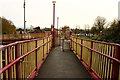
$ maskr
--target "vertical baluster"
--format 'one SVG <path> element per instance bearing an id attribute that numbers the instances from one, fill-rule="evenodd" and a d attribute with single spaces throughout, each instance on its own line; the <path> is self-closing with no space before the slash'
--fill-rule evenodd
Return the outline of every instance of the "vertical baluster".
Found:
<path id="1" fill-rule="evenodd" d="M 48 53 L 48 48 L 49 50 L 48 45 L 49 44 L 48 39 L 49 37 L 47 37 L 47 55 Z"/>
<path id="2" fill-rule="evenodd" d="M 82 60 L 82 56 L 83 46 L 82 47 L 83 43 L 83 39 L 81 39 L 81 45 L 82 43 L 81 48 L 81 53 L 80 60 Z"/>
<path id="3" fill-rule="evenodd" d="M 1 64 L 3 64 L 2 57 L 2 50 L 0 50 L 0 70 L 1 70 L 3 65 Z M 3 79 L 3 74 L 0 74 L 0 79 Z"/>
<path id="4" fill-rule="evenodd" d="M 43 46 L 43 61 L 44 59 L 44 44 Z M 44 43 L 44 37 L 43 39 L 43 45 Z"/>
<path id="5" fill-rule="evenodd" d="M 75 50 L 77 56 L 77 36 L 76 38 L 76 52 Z"/>
<path id="6" fill-rule="evenodd" d="M 91 71 L 92 61 L 92 50 L 90 52 L 90 69 Z M 94 49 L 93 48 L 93 41 L 91 41 L 91 49 Z"/>
<path id="7" fill-rule="evenodd" d="M 7 50 L 7 55 L 8 65 L 11 61 L 10 55 L 11 55 L 10 47 L 8 47 Z M 8 70 L 8 78 L 11 79 L 12 77 L 12 69 L 10 67 Z"/>
<path id="8" fill-rule="evenodd" d="M 36 69 L 35 69 L 37 72 L 37 50 L 36 48 L 35 55 L 35 65 Z M 37 39 L 35 42 L 35 46 L 37 49 Z"/>
<path id="9" fill-rule="evenodd" d="M 20 71 L 20 61 L 16 63 L 16 78 L 18 78 L 18 80 L 21 78 Z M 18 45 L 15 45 L 15 58 L 18 59 L 16 58 L 20 57 L 20 44 L 16 44 Z"/>
<path id="10" fill-rule="evenodd" d="M 62 40 L 62 51 L 64 51 L 64 37 Z"/>
<path id="11" fill-rule="evenodd" d="M 118 80 L 119 72 L 119 63 L 118 63 L 115 61 L 113 61 L 113 67 L 112 78 Z M 120 46 L 116 46 L 115 49 L 114 58 L 118 59 L 119 61 L 120 59 L 120 54 L 119 56 L 120 50 Z"/>

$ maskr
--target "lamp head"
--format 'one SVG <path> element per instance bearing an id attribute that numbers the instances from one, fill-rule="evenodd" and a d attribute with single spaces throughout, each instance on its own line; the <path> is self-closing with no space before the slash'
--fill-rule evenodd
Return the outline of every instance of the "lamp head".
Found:
<path id="1" fill-rule="evenodd" d="M 57 3 L 55 2 L 57 1 L 52 1 L 53 4 Z"/>

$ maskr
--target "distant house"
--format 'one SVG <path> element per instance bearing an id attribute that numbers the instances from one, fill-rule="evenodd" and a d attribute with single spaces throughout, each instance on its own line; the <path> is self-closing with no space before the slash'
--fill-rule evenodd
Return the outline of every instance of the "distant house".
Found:
<path id="1" fill-rule="evenodd" d="M 20 34 L 24 33 L 24 30 L 21 28 L 17 29 L 16 30 L 16 34 Z"/>
<path id="2" fill-rule="evenodd" d="M 33 28 L 33 32 L 36 33 L 38 33 L 42 32 L 40 29 L 39 25 L 38 27 Z"/>

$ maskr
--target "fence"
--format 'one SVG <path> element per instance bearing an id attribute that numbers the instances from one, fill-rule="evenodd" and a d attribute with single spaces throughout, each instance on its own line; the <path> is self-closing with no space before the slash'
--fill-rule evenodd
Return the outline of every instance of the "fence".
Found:
<path id="1" fill-rule="evenodd" d="M 26 34 L 0 34 L 0 40 L 14 40 L 27 39 L 31 39 L 44 37 L 49 35 L 49 33 L 45 34 L 47 33 L 28 33 Z"/>
<path id="2" fill-rule="evenodd" d="M 35 39 L 22 41 L 14 43 L 1 47 L 0 48 L 0 79 L 9 79 L 7 78 L 12 79 L 16 78 L 19 79 L 23 79 L 23 80 L 27 78 L 33 78 L 36 74 L 38 71 L 44 60 L 47 56 L 48 52 L 49 53 L 52 46 L 52 36 L 50 35 L 48 36 L 43 38 L 39 38 Z"/>
<path id="3" fill-rule="evenodd" d="M 75 37 L 72 36 L 71 39 L 71 48 L 74 52 L 84 65 L 89 72 L 90 72 L 93 77 L 94 75 L 94 78 L 101 78 L 107 80 L 113 79 L 118 80 L 120 80 L 120 53 L 119 55 L 120 51 L 120 45 L 118 44 L 104 42 L 89 40 L 79 38 Z"/>

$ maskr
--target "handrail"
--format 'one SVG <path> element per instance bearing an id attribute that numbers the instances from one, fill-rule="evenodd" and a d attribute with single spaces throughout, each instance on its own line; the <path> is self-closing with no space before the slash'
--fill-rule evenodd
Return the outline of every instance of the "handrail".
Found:
<path id="1" fill-rule="evenodd" d="M 107 58 L 111 59 L 119 63 L 120 63 L 120 60 L 117 59 L 113 57 L 107 55 L 98 51 L 94 49 L 88 48 L 90 47 L 84 46 L 84 45 L 77 42 L 73 41 L 74 42 L 77 44 L 78 44 L 88 49 L 101 55 L 106 57 Z"/>
<path id="2" fill-rule="evenodd" d="M 38 71 L 40 67 L 41 63 L 43 63 L 46 58 L 46 57 L 50 51 L 52 46 L 52 35 L 49 35 L 49 36 L 41 38 L 34 39 L 28 40 L 20 41 L 13 43 L 0 47 L 0 58 L 2 57 L 2 61 L 0 60 L 0 63 L 3 63 L 2 64 L 2 65 L 0 64 L 0 75 L 0 79 L 9 78 L 9 79 L 16 78 L 28 78 L 32 76 L 32 77 L 37 74 L 36 71 L 38 72 Z M 27 70 L 27 65 L 29 68 L 29 70 Z M 3 66 L 2 69 L 1 66 L 2 66 Z"/>
<path id="3" fill-rule="evenodd" d="M 0 74 L 7 70 L 8 69 L 12 66 L 19 61 L 21 60 L 19 59 L 22 59 L 36 50 L 43 46 L 51 41 L 51 40 L 47 42 L 32 50 L 23 55 L 16 59 L 12 62 L 0 70 Z"/>
<path id="4" fill-rule="evenodd" d="M 71 36 L 71 37 L 84 40 L 88 41 L 92 41 L 93 42 L 105 44 L 117 46 L 120 46 L 120 44 L 114 43 L 105 42 L 101 41 L 91 40 L 83 38 Z"/>
<path id="5" fill-rule="evenodd" d="M 46 37 L 33 39 L 21 41 L 16 42 L 6 45 L 0 47 L 0 51 L 3 47 L 4 48 L 15 45 L 22 43 L 33 41 L 38 40 L 45 39 L 51 36 L 51 35 L 47 37 Z"/>
<path id="6" fill-rule="evenodd" d="M 111 43 L 98 41 L 85 39 L 83 38 L 71 36 L 71 48 L 86 68 L 88 71 L 93 77 L 98 79 L 103 78 L 108 78 L 106 79 L 112 78 L 118 80 L 120 79 L 120 53 L 119 55 L 120 51 L 120 44 Z"/>
<path id="7" fill-rule="evenodd" d="M 51 34 L 49 33 L 27 33 L 25 34 L 0 34 L 0 42 L 12 42 L 21 40 L 25 40 L 32 39 L 45 37 Z"/>

